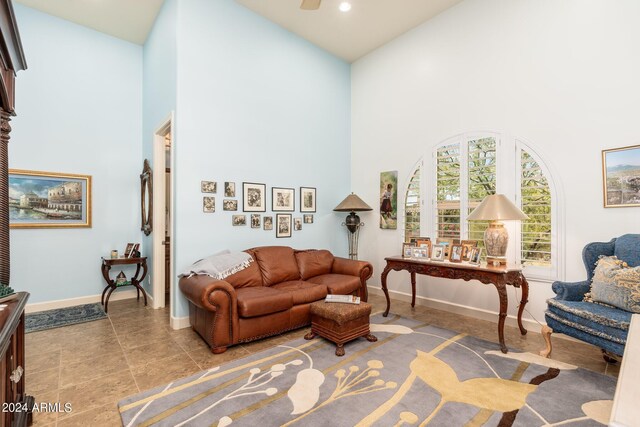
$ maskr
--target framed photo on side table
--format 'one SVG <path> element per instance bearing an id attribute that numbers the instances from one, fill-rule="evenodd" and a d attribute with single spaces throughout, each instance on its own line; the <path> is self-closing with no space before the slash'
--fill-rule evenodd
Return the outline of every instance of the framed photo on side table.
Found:
<path id="1" fill-rule="evenodd" d="M 455 244 L 451 246 L 449 260 L 452 262 L 461 262 L 462 260 L 462 254 L 463 246 L 458 244 Z"/>
<path id="2" fill-rule="evenodd" d="M 412 252 L 414 245 L 414 244 L 409 242 L 405 242 L 402 246 L 402 257 L 405 258 L 411 258 L 412 256 Z"/>
<path id="3" fill-rule="evenodd" d="M 292 236 L 292 214 L 276 214 L 276 238 L 287 238 Z"/>
<path id="4" fill-rule="evenodd" d="M 445 248 L 445 257 L 449 257 L 450 249 L 453 244 L 453 239 L 451 238 L 436 238 L 436 243 L 444 246 Z"/>
<path id="5" fill-rule="evenodd" d="M 266 212 L 266 184 L 243 182 L 243 212 Z"/>
<path id="6" fill-rule="evenodd" d="M 437 245 L 433 245 L 432 249 L 431 260 L 434 261 L 444 261 L 445 259 L 445 252 L 446 248 L 444 245 L 436 244 Z"/>
<path id="7" fill-rule="evenodd" d="M 292 188 L 288 188 L 272 187 L 272 211 L 280 211 L 291 212 L 295 211 L 295 190 Z"/>
<path id="8" fill-rule="evenodd" d="M 316 213 L 316 188 L 310 187 L 300 187 L 300 212 L 311 212 Z"/>
<path id="9" fill-rule="evenodd" d="M 428 259 L 428 248 L 422 247 L 412 247 L 412 258 L 425 260 Z"/>
<path id="10" fill-rule="evenodd" d="M 470 250 L 469 259 L 469 263 L 475 265 L 479 265 L 482 255 L 483 248 L 479 248 L 475 247 Z"/>

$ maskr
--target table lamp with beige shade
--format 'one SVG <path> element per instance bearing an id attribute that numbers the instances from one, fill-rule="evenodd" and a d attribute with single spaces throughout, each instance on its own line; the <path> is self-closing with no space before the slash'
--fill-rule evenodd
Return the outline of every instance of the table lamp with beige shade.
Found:
<path id="1" fill-rule="evenodd" d="M 472 221 L 477 220 L 486 220 L 490 221 L 489 227 L 484 231 L 484 242 L 487 255 L 487 262 L 496 266 L 507 263 L 506 254 L 508 243 L 508 232 L 501 221 L 508 220 L 519 220 L 528 219 L 528 216 L 516 206 L 503 194 L 488 195 L 469 216 L 468 220 Z"/>

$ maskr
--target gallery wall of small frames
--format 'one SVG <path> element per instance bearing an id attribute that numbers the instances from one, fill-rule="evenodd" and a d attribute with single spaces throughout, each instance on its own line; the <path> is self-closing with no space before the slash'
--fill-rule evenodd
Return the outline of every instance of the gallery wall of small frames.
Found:
<path id="1" fill-rule="evenodd" d="M 267 210 L 267 184 L 248 182 L 243 182 L 241 187 L 236 190 L 236 183 L 225 181 L 221 189 L 222 199 L 222 211 L 227 212 L 239 212 L 241 207 L 243 214 L 231 214 L 231 226 L 245 226 L 249 224 L 250 228 L 271 231 L 275 229 L 276 237 L 281 238 L 292 237 L 292 231 L 303 231 L 303 225 L 313 224 L 317 201 L 316 187 L 300 187 L 297 193 L 295 188 L 283 187 L 271 187 L 271 211 L 277 213 L 269 215 L 263 215 Z M 201 188 L 203 213 L 216 213 L 216 196 L 218 189 L 218 181 L 201 181 Z M 301 214 L 296 216 L 296 206 Z M 296 193 L 300 195 L 296 204 Z"/>
<path id="2" fill-rule="evenodd" d="M 468 263 L 474 265 L 479 265 L 483 256 L 484 248 L 478 246 L 478 241 L 472 240 L 460 240 L 449 238 L 437 238 L 434 244 L 429 237 L 417 237 L 410 240 L 412 241 L 403 243 L 402 250 L 402 257 L 428 261 L 435 261 L 461 263 Z"/>

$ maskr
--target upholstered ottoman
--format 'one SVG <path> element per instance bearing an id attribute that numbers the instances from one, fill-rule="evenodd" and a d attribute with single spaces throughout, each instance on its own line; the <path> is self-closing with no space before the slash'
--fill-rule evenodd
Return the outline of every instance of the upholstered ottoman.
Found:
<path id="1" fill-rule="evenodd" d="M 374 343 L 378 339 L 370 333 L 369 324 L 369 318 L 371 311 L 371 305 L 365 302 L 358 304 L 334 303 L 327 303 L 324 300 L 315 302 L 310 305 L 311 321 L 312 321 L 311 330 L 305 337 L 308 341 L 318 335 L 335 343 L 336 347 L 335 355 L 341 356 L 345 355 L 344 346 L 345 343 L 360 337 L 364 337 L 369 341 Z"/>

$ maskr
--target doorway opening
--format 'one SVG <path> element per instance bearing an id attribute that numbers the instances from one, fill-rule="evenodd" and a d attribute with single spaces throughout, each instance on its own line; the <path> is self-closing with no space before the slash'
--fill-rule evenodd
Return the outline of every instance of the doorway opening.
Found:
<path id="1" fill-rule="evenodd" d="M 174 193 L 173 186 L 174 140 L 172 131 L 173 125 L 173 113 L 161 125 L 154 134 L 153 153 L 153 180 L 155 188 L 153 195 L 153 215 L 154 219 L 153 248 L 153 308 L 160 308 L 173 305 L 174 282 L 173 273 L 173 220 L 174 216 L 173 207 Z"/>

